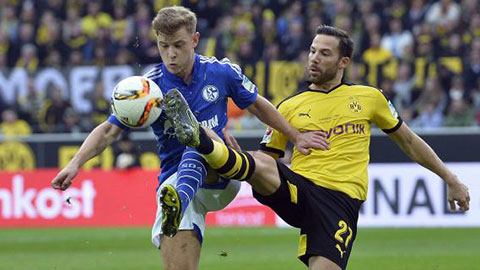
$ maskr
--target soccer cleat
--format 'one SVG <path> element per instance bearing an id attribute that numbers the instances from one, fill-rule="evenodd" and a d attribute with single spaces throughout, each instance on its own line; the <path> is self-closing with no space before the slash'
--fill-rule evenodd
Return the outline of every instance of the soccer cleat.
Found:
<path id="1" fill-rule="evenodd" d="M 188 104 L 181 93 L 177 89 L 173 89 L 169 90 L 164 99 L 165 109 L 167 116 L 172 122 L 175 128 L 175 132 L 178 140 L 182 143 L 190 147 L 195 148 L 200 144 L 199 132 L 200 126 L 194 115 L 190 109 Z"/>
<path id="2" fill-rule="evenodd" d="M 174 237 L 178 231 L 180 224 L 182 216 L 181 209 L 181 202 L 178 193 L 175 188 L 171 185 L 167 185 L 162 188 L 161 193 L 160 199 L 162 210 L 162 228 L 163 234 L 170 237 Z"/>

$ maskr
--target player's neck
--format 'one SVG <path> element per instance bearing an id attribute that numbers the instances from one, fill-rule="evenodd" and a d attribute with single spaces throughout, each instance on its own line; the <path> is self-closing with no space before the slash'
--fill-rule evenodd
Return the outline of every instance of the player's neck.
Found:
<path id="1" fill-rule="evenodd" d="M 190 84 L 191 80 L 192 80 L 193 72 L 193 68 L 195 60 L 195 56 L 193 56 L 190 61 L 185 70 L 185 72 L 182 77 L 182 78 L 186 84 Z"/>

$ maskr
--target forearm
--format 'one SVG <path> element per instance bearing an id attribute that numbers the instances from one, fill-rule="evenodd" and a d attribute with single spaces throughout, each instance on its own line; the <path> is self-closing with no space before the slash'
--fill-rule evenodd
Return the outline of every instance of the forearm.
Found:
<path id="1" fill-rule="evenodd" d="M 400 144 L 401 149 L 414 161 L 426 168 L 435 173 L 444 180 L 448 184 L 453 184 L 458 180 L 449 169 L 445 165 L 431 147 L 416 134 L 412 134 L 408 140 L 406 144 Z"/>
<path id="2" fill-rule="evenodd" d="M 407 125 L 404 122 L 396 131 L 389 133 L 389 137 L 396 142 L 405 153 L 414 161 L 433 172 L 443 179 L 448 185 L 448 200 L 452 211 L 456 210 L 455 203 L 455 200 L 459 206 L 461 210 L 466 211 L 469 209 L 469 199 L 468 188 L 459 181 L 456 176 L 447 168 L 430 146 L 417 135 L 409 129 Z"/>
<path id="3" fill-rule="evenodd" d="M 81 146 L 79 150 L 72 159 L 68 165 L 73 165 L 79 168 L 80 167 L 89 160 L 103 152 L 107 146 L 111 144 L 115 140 L 118 135 L 118 133 L 113 130 L 114 126 L 110 124 L 104 123 L 95 128 L 88 136 Z"/>
<path id="4" fill-rule="evenodd" d="M 253 114 L 260 120 L 267 125 L 284 134 L 288 137 L 291 142 L 295 142 L 298 135 L 299 131 L 290 125 L 282 114 L 268 101 L 264 98 L 258 95 L 258 100 L 252 105 L 247 109 Z"/>

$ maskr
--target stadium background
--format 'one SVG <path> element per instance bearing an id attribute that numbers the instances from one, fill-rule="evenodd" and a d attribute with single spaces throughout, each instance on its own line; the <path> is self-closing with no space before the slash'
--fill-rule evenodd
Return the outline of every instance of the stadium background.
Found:
<path id="1" fill-rule="evenodd" d="M 352 256 L 350 269 L 478 269 L 480 229 L 480 186 L 476 180 L 480 172 L 480 142 L 480 3 L 476 0 L 433 0 L 389 1 L 378 0 L 270 1 L 231 1 L 209 0 L 185 1 L 151 1 L 133 0 L 99 1 L 44 0 L 40 1 L 0 0 L 0 228 L 0 269 L 161 269 L 160 256 L 149 244 L 149 229 L 155 210 L 154 192 L 159 161 L 155 154 L 156 146 L 149 131 L 135 132 L 124 136 L 98 158 L 88 163 L 68 192 L 57 192 L 49 188 L 49 181 L 76 151 L 88 132 L 110 114 L 109 97 L 112 87 L 123 77 L 141 74 L 159 59 L 154 36 L 150 30 L 150 23 L 156 11 L 165 5 L 182 4 L 196 12 L 201 40 L 197 52 L 218 58 L 229 57 L 257 84 L 260 92 L 275 104 L 304 86 L 304 68 L 309 44 L 317 26 L 321 24 L 334 25 L 350 32 L 356 44 L 353 62 L 346 74 L 348 81 L 380 87 L 389 95 L 404 120 L 418 131 L 470 188 L 472 197 L 471 211 L 466 214 L 451 214 L 446 209 L 445 188 L 436 176 L 412 163 L 381 132 L 373 131 L 369 197 L 361 214 L 359 238 Z M 246 185 L 235 201 L 224 211 L 210 214 L 200 269 L 304 269 L 295 258 L 297 232 L 284 226 L 271 211 L 257 204 Z M 264 127 L 252 116 L 239 110 L 230 102 L 230 129 L 245 149 L 255 149 Z"/>

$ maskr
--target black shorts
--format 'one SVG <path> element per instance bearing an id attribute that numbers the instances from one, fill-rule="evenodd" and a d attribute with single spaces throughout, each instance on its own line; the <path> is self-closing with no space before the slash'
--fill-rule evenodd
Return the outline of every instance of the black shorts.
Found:
<path id="1" fill-rule="evenodd" d="M 281 183 L 279 188 L 273 195 L 265 196 L 253 191 L 254 197 L 261 203 L 270 207 L 285 221 L 290 225 L 301 229 L 298 250 L 298 258 L 307 265 L 310 257 L 315 256 L 326 257 L 345 270 L 356 235 L 359 209 L 364 201 L 352 198 L 344 193 L 332 190 L 316 185 L 311 181 L 291 170 L 282 163 L 277 162 Z"/>

